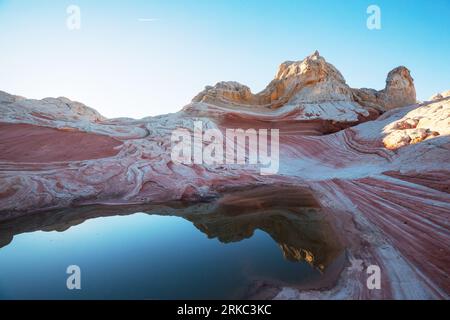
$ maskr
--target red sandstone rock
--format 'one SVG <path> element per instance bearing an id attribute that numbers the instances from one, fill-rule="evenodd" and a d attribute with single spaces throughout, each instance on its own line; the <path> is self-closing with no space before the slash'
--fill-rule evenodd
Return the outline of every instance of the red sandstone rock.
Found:
<path id="1" fill-rule="evenodd" d="M 90 108 L 63 98 L 36 101 L 0 93 L 0 169 L 0 221 L 26 215 L 39 210 L 89 204 L 130 204 L 159 203 L 171 200 L 203 200 L 218 196 L 236 188 L 251 189 L 255 186 L 288 185 L 312 189 L 319 203 L 341 231 L 348 250 L 347 265 L 333 288 L 325 290 L 283 288 L 276 298 L 449 298 L 450 284 L 448 279 L 450 234 L 448 220 L 450 210 L 449 177 L 450 167 L 450 97 L 442 97 L 431 102 L 415 104 L 415 91 L 408 69 L 401 67 L 393 70 L 388 77 L 386 88 L 379 92 L 368 89 L 350 89 L 336 69 L 316 53 L 302 61 L 283 63 L 275 78 L 263 92 L 255 95 L 246 87 L 236 83 L 221 83 L 202 92 L 179 113 L 140 120 L 124 119 L 106 119 Z M 170 156 L 172 130 L 182 127 L 193 130 L 193 120 L 201 120 L 206 128 L 271 128 L 280 130 L 280 169 L 277 175 L 261 176 L 258 168 L 251 166 L 193 164 L 189 165 L 175 164 Z M 364 285 L 364 277 L 351 266 L 352 259 L 377 264 L 383 269 L 383 291 L 369 290 Z"/>
<path id="2" fill-rule="evenodd" d="M 0 123 L 0 136 L 2 137 L 0 143 L 0 161 L 6 162 L 23 163 L 37 163 L 64 162 L 86 160 L 105 158 L 115 156 L 119 151 L 114 148 L 122 145 L 119 141 L 111 137 L 97 134 L 83 132 L 72 129 L 69 130 L 49 128 L 27 124 L 20 124 Z"/>

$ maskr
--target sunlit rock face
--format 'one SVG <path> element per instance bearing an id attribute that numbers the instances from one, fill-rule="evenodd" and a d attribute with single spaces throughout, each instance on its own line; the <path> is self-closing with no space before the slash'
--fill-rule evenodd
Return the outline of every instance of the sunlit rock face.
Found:
<path id="1" fill-rule="evenodd" d="M 54 98 L 47 98 L 40 100 L 28 99 L 18 96 L 14 96 L 4 92 L 0 91 L 0 98 L 2 117 L 6 117 L 11 116 L 11 119 L 15 117 L 23 121 L 25 119 L 40 118 L 43 120 L 57 120 L 59 119 L 69 121 L 84 121 L 95 122 L 107 119 L 95 110 L 84 105 L 84 104 L 70 100 L 64 97 Z"/>
<path id="2" fill-rule="evenodd" d="M 254 94 L 246 87 L 234 82 L 219 83 L 196 96 L 191 103 L 178 113 L 140 119 L 106 119 L 92 109 L 64 98 L 37 100 L 30 100 L 5 93 L 0 93 L 0 144 L 0 222 L 27 216 L 38 217 L 42 210 L 93 205 L 155 205 L 179 200 L 193 202 L 224 198 L 233 190 L 251 190 L 257 186 L 277 187 L 287 186 L 311 190 L 317 204 L 341 234 L 347 257 L 346 267 L 337 277 L 332 288 L 287 288 L 280 291 L 278 298 L 449 298 L 450 234 L 448 220 L 450 209 L 449 179 L 450 175 L 450 97 L 442 94 L 427 102 L 417 103 L 412 79 L 407 68 L 399 67 L 389 73 L 385 89 L 380 91 L 349 88 L 339 71 L 316 52 L 302 61 L 283 63 L 273 81 L 260 93 Z M 248 128 L 278 129 L 280 133 L 280 167 L 276 175 L 262 176 L 259 169 L 252 165 L 206 164 L 178 165 L 171 160 L 171 132 L 178 128 L 194 129 L 194 121 L 202 121 L 205 129 Z M 352 265 L 354 259 L 363 261 L 363 266 L 379 265 L 382 271 L 382 290 L 371 290 L 364 286 L 367 276 Z M 307 253 L 293 250 L 293 239 L 279 239 L 287 257 L 309 259 Z M 254 196 L 234 198 L 237 208 L 243 208 Z M 208 222 L 204 222 L 216 229 L 217 236 L 224 234 L 221 226 Z"/>
<path id="3" fill-rule="evenodd" d="M 434 101 L 434 100 L 438 100 L 448 97 L 450 97 L 450 90 L 447 90 L 447 91 L 440 93 L 438 93 L 432 96 L 429 100 Z"/>
<path id="4" fill-rule="evenodd" d="M 209 86 L 194 98 L 191 105 L 185 107 L 185 111 L 195 113 L 212 107 L 233 108 L 248 108 L 247 112 L 260 112 L 263 119 L 269 120 L 276 115 L 284 114 L 290 120 L 334 121 L 344 124 L 359 122 L 370 119 L 384 111 L 416 103 L 416 95 L 413 80 L 408 69 L 404 67 L 399 67 L 389 72 L 384 90 L 378 91 L 370 89 L 353 89 L 348 86 L 343 76 L 333 65 L 329 63 L 316 52 L 300 61 L 288 61 L 281 64 L 275 77 L 261 93 L 253 94 L 247 86 L 234 82 L 219 82 L 213 87 Z"/>
<path id="5" fill-rule="evenodd" d="M 387 149 L 397 149 L 406 145 L 415 144 L 427 139 L 440 136 L 445 136 L 450 134 L 449 117 L 449 105 L 448 101 L 435 101 L 421 105 L 420 105 L 409 112 L 398 121 L 394 121 L 384 128 L 384 132 L 388 135 L 382 140 Z"/>

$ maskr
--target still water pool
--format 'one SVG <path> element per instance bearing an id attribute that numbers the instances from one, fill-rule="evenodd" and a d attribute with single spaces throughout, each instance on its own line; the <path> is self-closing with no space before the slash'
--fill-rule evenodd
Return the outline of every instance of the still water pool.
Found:
<path id="1" fill-rule="evenodd" d="M 27 229 L 18 232 L 25 222 L 0 227 L 0 233 L 16 228 L 0 250 L 0 299 L 222 299 L 249 297 L 261 284 L 282 285 L 299 285 L 319 279 L 326 268 L 342 251 L 333 238 L 330 226 L 317 217 L 317 209 L 307 208 L 298 209 L 286 208 L 262 211 L 251 210 L 236 216 L 222 210 L 206 214 L 194 213 L 183 216 L 160 215 L 144 213 L 110 216 L 99 216 L 83 220 L 63 224 L 52 216 L 50 225 L 40 222 L 33 221 L 31 225 L 41 225 L 30 229 L 30 223 L 26 221 Z M 67 275 L 66 270 L 69 265 L 78 265 L 81 270 L 81 290 L 68 290 L 66 286 Z"/>

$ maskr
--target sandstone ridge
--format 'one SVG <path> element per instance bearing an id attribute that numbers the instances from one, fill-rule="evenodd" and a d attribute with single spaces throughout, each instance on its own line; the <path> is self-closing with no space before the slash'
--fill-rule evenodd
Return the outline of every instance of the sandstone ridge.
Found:
<path id="1" fill-rule="evenodd" d="M 296 110 L 303 116 L 298 119 L 315 119 L 345 121 L 355 121 L 359 118 L 367 118 L 371 114 L 379 114 L 388 110 L 413 104 L 416 102 L 416 96 L 414 83 L 409 71 L 406 67 L 400 66 L 389 72 L 386 82 L 386 87 L 380 91 L 369 89 L 353 89 L 348 86 L 343 76 L 333 65 L 329 63 L 317 51 L 300 61 L 288 61 L 281 64 L 275 77 L 264 90 L 254 95 L 249 87 L 233 81 L 227 82 L 220 82 L 213 86 L 208 86 L 194 98 L 188 109 L 194 109 L 199 108 L 198 104 L 206 104 L 220 107 L 239 108 L 250 108 L 254 111 L 265 112 L 279 109 L 291 111 Z"/>

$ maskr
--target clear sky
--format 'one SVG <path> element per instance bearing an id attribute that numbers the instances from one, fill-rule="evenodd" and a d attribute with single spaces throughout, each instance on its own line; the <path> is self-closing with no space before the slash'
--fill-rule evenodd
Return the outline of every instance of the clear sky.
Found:
<path id="1" fill-rule="evenodd" d="M 0 0 L 0 90 L 32 98 L 64 96 L 85 103 L 109 117 L 127 116 L 136 118 L 178 111 L 206 86 L 224 80 L 234 80 L 247 85 L 255 92 L 262 90 L 274 76 L 279 64 L 286 60 L 299 60 L 316 50 L 341 71 L 350 86 L 383 89 L 388 71 L 399 65 L 405 65 L 412 71 L 419 100 L 424 100 L 434 93 L 450 89 L 450 0 L 417 1 L 411 0 L 331 0 L 327 1 L 277 0 L 168 0 L 161 1 L 26 0 Z M 366 27 L 367 7 L 373 3 L 381 8 L 381 30 L 370 30 Z M 81 30 L 71 30 L 66 27 L 67 7 L 72 4 L 78 5 L 81 11 Z"/>

